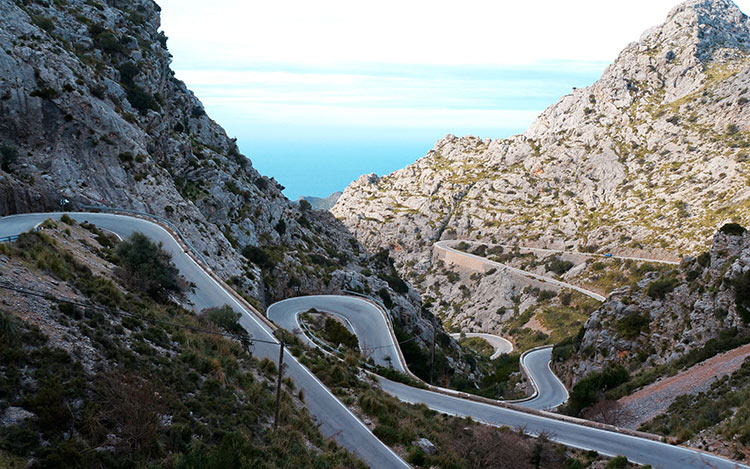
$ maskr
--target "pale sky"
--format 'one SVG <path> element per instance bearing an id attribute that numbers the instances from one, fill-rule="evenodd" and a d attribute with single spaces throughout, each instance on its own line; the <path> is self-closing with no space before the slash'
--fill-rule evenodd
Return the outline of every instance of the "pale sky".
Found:
<path id="1" fill-rule="evenodd" d="M 340 189 L 362 172 L 390 172 L 417 159 L 446 133 L 501 138 L 523 131 L 540 112 L 574 87 L 590 86 L 628 43 L 637 40 L 644 30 L 663 22 L 676 0 L 597 0 L 549 1 L 465 0 L 461 1 L 389 0 L 362 2 L 347 0 L 251 0 L 156 0 L 162 8 L 162 28 L 168 37 L 175 72 L 203 101 L 209 114 L 239 140 L 240 148 L 260 170 L 288 187 L 287 196 L 325 195 L 333 188 Z M 744 11 L 750 11 L 750 0 L 735 2 Z M 321 171 L 311 184 L 310 170 Z"/>

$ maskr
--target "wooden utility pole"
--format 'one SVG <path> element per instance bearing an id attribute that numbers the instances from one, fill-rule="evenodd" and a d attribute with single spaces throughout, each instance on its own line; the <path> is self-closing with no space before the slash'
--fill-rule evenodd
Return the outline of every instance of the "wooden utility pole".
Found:
<path id="1" fill-rule="evenodd" d="M 284 342 L 284 331 L 282 330 L 281 334 L 280 347 L 280 351 L 278 365 L 278 374 L 276 394 L 276 402 L 275 411 L 274 428 L 277 428 L 279 419 L 280 407 L 281 389 L 283 369 L 283 359 L 285 343 Z"/>
<path id="2" fill-rule="evenodd" d="M 432 330 L 432 335 L 431 358 L 430 381 L 431 386 L 433 384 L 434 376 L 434 372 L 435 350 L 435 326 L 434 317 L 433 315 L 431 320 Z"/>

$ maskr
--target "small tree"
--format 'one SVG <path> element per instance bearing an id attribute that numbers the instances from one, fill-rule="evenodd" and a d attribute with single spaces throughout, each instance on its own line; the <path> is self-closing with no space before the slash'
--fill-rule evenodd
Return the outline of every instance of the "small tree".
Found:
<path id="1" fill-rule="evenodd" d="M 228 333 L 236 335 L 243 338 L 247 337 L 248 333 L 240 323 L 241 314 L 235 311 L 228 305 L 222 305 L 224 306 L 204 309 L 201 313 L 201 317 L 206 319 L 221 329 Z"/>
<path id="2" fill-rule="evenodd" d="M 2 170 L 9 173 L 11 170 L 10 165 L 16 163 L 18 156 L 18 152 L 16 148 L 8 145 L 2 145 L 0 148 L 0 166 Z"/>
<path id="3" fill-rule="evenodd" d="M 116 273 L 128 286 L 147 294 L 156 300 L 164 300 L 170 292 L 180 293 L 183 289 L 183 285 L 177 269 L 171 261 L 171 255 L 162 249 L 161 243 L 157 245 L 142 233 L 135 233 L 126 240 L 120 243 L 115 250 L 120 265 Z"/>

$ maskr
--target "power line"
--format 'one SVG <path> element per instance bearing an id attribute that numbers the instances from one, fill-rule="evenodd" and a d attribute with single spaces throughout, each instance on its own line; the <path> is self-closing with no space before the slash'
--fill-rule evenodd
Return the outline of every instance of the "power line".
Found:
<path id="1" fill-rule="evenodd" d="M 384 348 L 395 347 L 395 344 L 390 344 L 386 345 L 377 346 L 369 347 L 365 347 L 362 349 L 367 350 L 372 350 Z M 406 344 L 406 343 L 414 341 L 418 338 L 415 336 L 411 338 L 397 343 L 400 345 Z"/>

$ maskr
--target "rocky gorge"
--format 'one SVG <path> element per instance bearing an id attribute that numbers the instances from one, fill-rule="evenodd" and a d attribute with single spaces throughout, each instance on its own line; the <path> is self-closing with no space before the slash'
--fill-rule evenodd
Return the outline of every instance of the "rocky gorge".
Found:
<path id="1" fill-rule="evenodd" d="M 206 114 L 202 104 L 171 69 L 166 35 L 160 31 L 159 6 L 152 1 L 22 1 L 0 0 L 0 215 L 33 211 L 90 210 L 92 205 L 139 211 L 157 216 L 176 226 L 212 269 L 261 309 L 279 299 L 306 293 L 338 293 L 347 289 L 385 301 L 405 334 L 418 336 L 418 343 L 426 343 L 432 331 L 429 318 L 423 314 L 419 294 L 400 278 L 391 265 L 388 253 L 368 252 L 332 214 L 288 201 L 281 192 L 283 188 L 272 178 L 260 175 L 222 128 Z M 461 370 L 459 346 L 450 338 L 437 346 Z"/>

